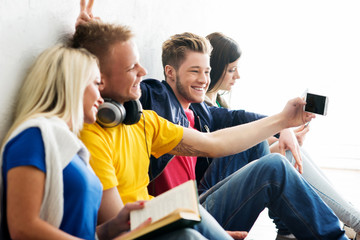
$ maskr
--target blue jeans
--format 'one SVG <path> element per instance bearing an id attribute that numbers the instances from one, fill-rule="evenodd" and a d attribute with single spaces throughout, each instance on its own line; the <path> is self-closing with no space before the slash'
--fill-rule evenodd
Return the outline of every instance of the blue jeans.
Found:
<path id="1" fill-rule="evenodd" d="M 212 239 L 217 240 L 217 239 L 226 240 L 231 240 L 233 239 L 220 225 L 214 218 L 211 214 L 209 214 L 200 204 L 199 208 L 201 217 L 201 221 L 200 223 L 195 225 L 194 228 L 196 230 L 202 235 L 208 239 Z M 182 238 L 185 239 L 187 238 Z"/>
<path id="2" fill-rule="evenodd" d="M 204 175 L 199 183 L 198 188 L 199 194 L 200 194 L 208 190 L 216 184 L 222 180 L 226 178 L 247 164 L 268 154 L 270 154 L 269 146 L 267 141 L 264 141 L 247 150 L 234 155 L 231 155 L 226 157 L 216 158 L 212 160 L 212 162 L 206 171 Z"/>
<path id="3" fill-rule="evenodd" d="M 211 188 L 200 196 L 200 202 L 204 207 L 220 224 L 224 229 L 229 230 L 249 231 L 260 213 L 266 207 L 285 224 L 288 229 L 299 239 L 347 239 L 341 227 L 338 219 L 331 210 L 314 191 L 312 188 L 283 156 L 279 154 L 270 154 L 248 164 Z"/>
<path id="4" fill-rule="evenodd" d="M 161 236 L 156 237 L 155 239 L 168 240 L 184 240 L 182 239 L 191 240 L 203 240 L 208 239 L 213 240 L 211 239 L 218 240 L 216 239 L 227 240 L 231 240 L 233 239 L 205 209 L 199 204 L 199 209 L 201 218 L 201 222 L 193 226 L 194 229 L 190 228 L 186 228 L 177 230 Z"/>
<path id="5" fill-rule="evenodd" d="M 183 228 L 185 229 L 180 229 L 163 235 L 152 238 L 150 239 L 155 240 L 185 240 L 183 239 L 192 240 L 205 240 L 208 238 L 203 237 L 199 232 L 191 228 Z"/>

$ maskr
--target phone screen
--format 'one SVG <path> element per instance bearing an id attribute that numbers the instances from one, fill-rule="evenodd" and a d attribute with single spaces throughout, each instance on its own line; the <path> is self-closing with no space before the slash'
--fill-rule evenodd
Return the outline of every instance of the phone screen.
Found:
<path id="1" fill-rule="evenodd" d="M 326 102 L 327 100 L 325 96 L 317 95 L 309 93 L 307 93 L 306 100 L 307 104 L 305 106 L 305 111 L 323 115 L 326 115 Z"/>

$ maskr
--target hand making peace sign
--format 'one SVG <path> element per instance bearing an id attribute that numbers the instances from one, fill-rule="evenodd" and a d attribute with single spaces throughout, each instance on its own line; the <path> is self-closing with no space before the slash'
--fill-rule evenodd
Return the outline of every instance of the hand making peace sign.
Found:
<path id="1" fill-rule="evenodd" d="M 97 21 L 101 21 L 102 20 L 98 17 L 94 17 L 92 13 L 92 9 L 94 2 L 94 0 L 89 0 L 88 4 L 86 6 L 86 0 L 80 0 L 80 13 L 76 21 L 75 27 L 76 27 L 81 24 L 83 24 L 89 22 L 93 20 Z"/>

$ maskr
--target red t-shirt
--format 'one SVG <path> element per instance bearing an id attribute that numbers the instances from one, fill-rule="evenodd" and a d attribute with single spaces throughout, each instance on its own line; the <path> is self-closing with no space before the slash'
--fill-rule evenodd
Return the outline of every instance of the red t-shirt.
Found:
<path id="1" fill-rule="evenodd" d="M 197 157 L 187 156 L 175 156 L 168 164 L 160 175 L 153 181 L 149 184 L 148 188 L 151 195 L 156 196 L 183 183 L 189 180 L 196 180 L 195 172 L 195 168 Z M 190 123 L 189 127 L 194 129 L 195 122 L 194 121 L 194 114 L 192 110 L 188 109 L 184 111 Z"/>

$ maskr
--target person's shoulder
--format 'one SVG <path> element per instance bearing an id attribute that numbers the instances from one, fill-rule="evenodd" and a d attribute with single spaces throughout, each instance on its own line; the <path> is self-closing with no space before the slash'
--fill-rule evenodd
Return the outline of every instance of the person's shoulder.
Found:
<path id="1" fill-rule="evenodd" d="M 162 117 L 155 112 L 156 111 L 150 110 L 143 110 L 144 115 L 145 117 L 145 121 L 150 122 L 151 122 L 152 125 L 156 125 L 158 128 L 161 125 L 165 125 L 176 126 L 178 125 L 174 124 L 168 120 Z"/>
<path id="2" fill-rule="evenodd" d="M 206 94 L 204 100 L 204 101 L 207 106 L 212 106 L 216 106 L 214 105 L 213 104 L 210 99 Z"/>
<path id="3" fill-rule="evenodd" d="M 151 78 L 147 78 L 149 79 L 144 79 L 141 83 L 141 84 L 145 84 L 146 86 L 146 84 L 153 85 L 161 85 L 161 83 L 162 81 L 157 79 Z"/>
<path id="4" fill-rule="evenodd" d="M 200 102 L 202 103 L 193 103 L 192 102 L 191 107 L 196 114 L 199 115 L 199 114 L 201 115 L 205 114 L 207 115 L 211 114 L 210 112 L 210 108 L 213 108 L 209 106 L 204 102 Z"/>
<path id="5" fill-rule="evenodd" d="M 112 132 L 113 128 L 105 128 L 101 127 L 98 123 L 94 122 L 96 123 L 90 124 L 84 123 L 82 130 L 80 132 L 80 137 L 83 141 L 83 138 L 86 138 L 92 136 L 104 136 L 108 135 Z"/>
<path id="6" fill-rule="evenodd" d="M 141 87 L 142 89 L 146 88 L 150 89 L 154 91 L 155 90 L 161 90 L 166 88 L 165 83 L 164 85 L 165 81 L 163 80 L 159 80 L 151 78 L 150 78 L 143 80 L 141 83 Z"/>
<path id="7" fill-rule="evenodd" d="M 41 130 L 37 127 L 30 127 L 23 130 L 17 135 L 8 141 L 5 146 L 5 152 L 10 149 L 10 150 L 15 149 L 23 151 L 25 146 L 25 150 L 30 149 L 39 144 L 39 143 L 44 144 L 42 143 L 42 139 Z"/>
<path id="8" fill-rule="evenodd" d="M 144 114 L 146 121 L 148 118 L 153 119 L 157 119 L 161 117 L 153 110 L 143 110 L 143 114 Z"/>
<path id="9" fill-rule="evenodd" d="M 97 123 L 91 123 L 93 124 L 84 123 L 82 131 L 95 131 L 100 130 L 103 128 Z"/>

